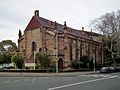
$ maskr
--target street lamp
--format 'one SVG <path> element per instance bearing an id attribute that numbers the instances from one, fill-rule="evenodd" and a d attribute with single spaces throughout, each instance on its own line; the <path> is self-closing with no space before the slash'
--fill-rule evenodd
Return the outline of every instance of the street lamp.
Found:
<path id="1" fill-rule="evenodd" d="M 33 51 L 34 57 L 34 71 L 35 69 L 35 54 L 36 56 L 35 51 Z"/>
<path id="2" fill-rule="evenodd" d="M 93 60 L 94 70 L 95 72 L 95 62 L 94 53 L 93 55 Z"/>
<path id="3" fill-rule="evenodd" d="M 33 55 L 34 65 L 34 71 L 35 69 L 35 58 L 36 52 L 35 54 L 36 48 L 36 44 L 34 40 L 32 43 L 32 46 Z"/>
<path id="4" fill-rule="evenodd" d="M 93 62 L 94 72 L 95 70 L 95 54 L 96 50 L 95 52 L 95 47 L 93 47 L 93 39 L 92 34 L 92 30 L 91 28 L 91 32 L 92 42 L 92 56 Z"/>
<path id="5" fill-rule="evenodd" d="M 57 29 L 56 32 L 56 73 L 58 73 L 58 38 Z"/>
<path id="6" fill-rule="evenodd" d="M 56 55 L 56 73 L 58 73 L 58 33 L 57 28 L 57 24 L 56 20 L 54 25 L 55 33 L 55 39 L 56 43 L 55 41 L 56 53 L 55 51 Z"/>

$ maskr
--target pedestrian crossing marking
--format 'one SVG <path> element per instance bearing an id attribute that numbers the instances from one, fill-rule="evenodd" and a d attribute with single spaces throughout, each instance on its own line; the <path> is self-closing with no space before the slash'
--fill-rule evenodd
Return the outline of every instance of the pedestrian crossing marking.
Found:
<path id="1" fill-rule="evenodd" d="M 99 75 L 97 74 L 93 75 L 83 75 L 81 76 L 90 77 L 112 77 L 114 75 L 110 75 L 100 74 Z"/>

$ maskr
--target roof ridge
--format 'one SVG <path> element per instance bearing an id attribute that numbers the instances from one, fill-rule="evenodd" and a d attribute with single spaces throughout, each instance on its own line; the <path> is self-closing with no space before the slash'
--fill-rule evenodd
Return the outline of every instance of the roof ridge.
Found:
<path id="1" fill-rule="evenodd" d="M 55 22 L 51 20 L 38 16 L 33 16 L 33 18 L 31 20 L 33 19 L 34 20 L 39 24 L 36 24 L 39 26 L 37 26 L 38 28 L 41 24 L 41 26 L 45 26 L 46 27 L 47 26 L 53 28 L 54 28 Z M 88 39 L 91 39 L 89 34 L 85 31 L 83 32 L 86 34 L 81 33 L 84 31 L 76 29 L 75 29 L 71 27 L 68 27 L 68 25 L 66 30 L 67 32 L 68 33 L 78 36 Z M 57 22 L 57 29 L 60 31 L 64 32 L 64 25 Z M 34 22 L 35 21 L 33 21 L 32 25 L 33 25 L 33 29 L 35 27 L 34 24 L 35 26 Z M 29 26 L 28 25 L 28 27 L 29 27 Z M 30 21 L 30 22 L 31 22 L 31 21 Z"/>

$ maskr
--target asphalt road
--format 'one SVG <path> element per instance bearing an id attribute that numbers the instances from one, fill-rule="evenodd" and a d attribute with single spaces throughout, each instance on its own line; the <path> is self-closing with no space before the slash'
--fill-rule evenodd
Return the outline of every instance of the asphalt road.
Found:
<path id="1" fill-rule="evenodd" d="M 52 77 L 0 77 L 0 90 L 120 90 L 120 73 L 114 73 L 110 74 L 96 74 L 86 75 L 82 75 L 67 77 L 54 77 L 56 76 Z"/>

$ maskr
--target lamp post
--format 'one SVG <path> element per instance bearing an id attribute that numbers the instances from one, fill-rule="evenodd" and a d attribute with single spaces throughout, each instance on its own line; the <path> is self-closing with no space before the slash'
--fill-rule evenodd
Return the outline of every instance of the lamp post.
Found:
<path id="1" fill-rule="evenodd" d="M 36 49 L 36 43 L 35 42 L 36 40 L 32 42 L 32 47 L 33 57 L 34 69 L 35 71 L 35 59 L 36 51 L 35 53 Z"/>
<path id="2" fill-rule="evenodd" d="M 94 70 L 95 72 L 95 56 L 93 52 L 93 60 Z"/>
<path id="3" fill-rule="evenodd" d="M 34 57 L 34 71 L 35 69 L 35 54 L 36 56 L 35 51 L 33 51 Z"/>
<path id="4" fill-rule="evenodd" d="M 56 32 L 56 73 L 58 73 L 58 38 L 57 29 Z"/>
<path id="5" fill-rule="evenodd" d="M 92 42 L 92 56 L 93 62 L 94 72 L 95 70 L 95 62 L 96 64 L 95 59 L 95 54 L 96 50 L 95 52 L 95 47 L 93 47 L 93 39 L 92 34 L 92 30 L 91 28 L 91 32 Z"/>

